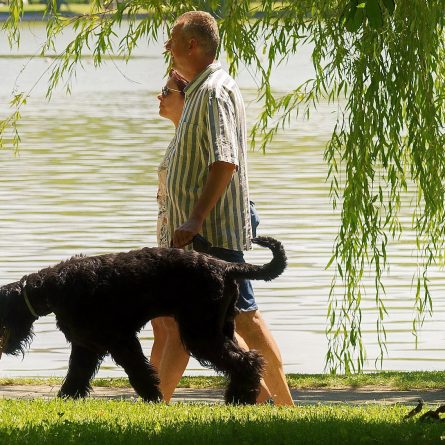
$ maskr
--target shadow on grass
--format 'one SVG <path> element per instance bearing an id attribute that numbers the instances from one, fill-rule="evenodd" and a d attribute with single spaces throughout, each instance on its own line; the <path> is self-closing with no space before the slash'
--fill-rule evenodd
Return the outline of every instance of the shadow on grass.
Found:
<path id="1" fill-rule="evenodd" d="M 227 419 L 220 419 L 194 422 L 192 418 L 187 422 L 170 421 L 166 426 L 159 423 L 132 423 L 112 425 L 97 421 L 71 421 L 67 420 L 52 424 L 42 422 L 39 426 L 3 427 L 0 431 L 0 443 L 11 445 L 31 445 L 42 444 L 53 445 L 70 444 L 83 445 L 102 444 L 107 445 L 124 444 L 128 445 L 143 444 L 192 444 L 196 445 L 243 444 L 259 445 L 264 444 L 312 444 L 334 445 L 363 444 L 423 444 L 438 444 L 445 433 L 445 427 L 441 424 L 423 424 L 412 421 L 404 423 L 392 423 L 312 419 L 296 420 L 284 419 L 271 419 L 271 421 L 251 421 L 247 416 L 243 422 Z"/>

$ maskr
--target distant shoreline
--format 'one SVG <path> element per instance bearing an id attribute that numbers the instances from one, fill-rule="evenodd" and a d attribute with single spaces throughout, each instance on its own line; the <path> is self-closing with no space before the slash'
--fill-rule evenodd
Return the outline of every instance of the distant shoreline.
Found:
<path id="1" fill-rule="evenodd" d="M 37 11 L 35 12 L 29 12 L 25 13 L 22 17 L 22 21 L 27 21 L 25 22 L 34 21 L 42 21 L 45 20 L 43 12 Z M 7 12 L 0 12 L 0 22 L 5 22 L 10 14 Z"/>
<path id="2" fill-rule="evenodd" d="M 44 16 L 44 11 L 30 11 L 24 13 L 21 20 L 23 22 L 45 22 L 49 19 Z M 64 17 L 74 17 L 83 13 L 79 12 L 72 12 L 64 11 L 61 15 Z M 9 12 L 0 11 L 0 22 L 5 22 L 9 16 Z M 147 17 L 147 14 L 138 14 L 135 19 L 141 19 Z M 125 16 L 122 21 L 126 20 Z"/>
<path id="3" fill-rule="evenodd" d="M 24 5 L 25 10 L 21 20 L 24 22 L 45 22 L 48 20 L 45 16 L 45 12 L 44 5 Z M 87 14 L 90 10 L 90 4 L 64 3 L 63 2 L 60 15 L 64 17 L 73 17 L 80 15 Z M 0 22 L 5 22 L 9 16 L 9 12 L 6 5 L 2 5 L 0 8 Z M 136 19 L 141 19 L 145 18 L 149 15 L 147 11 L 146 13 L 135 14 Z M 252 15 L 252 18 L 257 18 L 262 16 L 262 13 L 257 12 Z M 121 20 L 125 22 L 128 18 L 124 15 Z M 112 15 L 113 11 L 109 14 Z"/>

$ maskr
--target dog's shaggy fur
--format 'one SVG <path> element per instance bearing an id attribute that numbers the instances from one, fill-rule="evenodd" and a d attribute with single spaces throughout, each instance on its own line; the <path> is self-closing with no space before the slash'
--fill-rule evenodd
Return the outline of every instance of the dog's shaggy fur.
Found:
<path id="1" fill-rule="evenodd" d="M 0 337 L 5 354 L 22 354 L 33 338 L 33 322 L 39 317 L 54 312 L 58 326 L 72 346 L 68 372 L 59 392 L 60 397 L 85 397 L 91 389 L 90 382 L 105 355 L 109 353 L 117 364 L 123 367 L 135 391 L 146 401 L 162 400 L 157 373 L 143 353 L 137 334 L 150 319 L 160 316 L 173 316 L 177 321 L 184 346 L 200 363 L 228 376 L 229 380 L 225 398 L 227 403 L 255 403 L 258 392 L 263 360 L 256 351 L 244 352 L 234 340 L 235 303 L 238 297 L 238 278 L 270 280 L 281 274 L 286 266 L 286 256 L 281 244 L 272 238 L 261 237 L 253 241 L 273 251 L 273 261 L 263 266 L 229 263 L 205 254 L 178 249 L 146 248 L 129 252 L 88 257 L 74 257 L 69 260 L 24 277 L 19 281 L 0 287 Z"/>

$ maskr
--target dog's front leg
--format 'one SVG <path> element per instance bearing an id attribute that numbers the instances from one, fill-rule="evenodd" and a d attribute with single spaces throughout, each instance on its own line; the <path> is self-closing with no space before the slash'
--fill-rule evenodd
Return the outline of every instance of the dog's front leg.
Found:
<path id="1" fill-rule="evenodd" d="M 69 369 L 57 397 L 83 398 L 87 396 L 91 390 L 90 381 L 95 374 L 99 366 L 103 356 L 84 347 L 77 344 L 73 343 L 69 363 Z"/>
<path id="2" fill-rule="evenodd" d="M 157 373 L 155 369 L 149 362 L 142 350 L 139 340 L 135 336 L 126 340 L 121 339 L 109 346 L 109 352 L 117 364 L 123 367 L 129 378 L 130 383 L 141 398 L 147 402 L 157 402 L 162 401 L 163 397 L 160 391 L 159 386 L 160 381 Z"/>

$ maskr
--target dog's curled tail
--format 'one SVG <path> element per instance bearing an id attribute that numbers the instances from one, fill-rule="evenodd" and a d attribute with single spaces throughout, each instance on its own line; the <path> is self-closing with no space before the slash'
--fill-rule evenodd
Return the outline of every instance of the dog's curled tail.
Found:
<path id="1" fill-rule="evenodd" d="M 263 247 L 267 247 L 273 252 L 273 259 L 268 263 L 260 266 L 247 263 L 232 263 L 228 271 L 232 277 L 239 279 L 248 279 L 269 281 L 278 277 L 286 269 L 287 262 L 286 254 L 281 242 L 271 237 L 259 237 L 252 239 L 252 242 Z"/>

